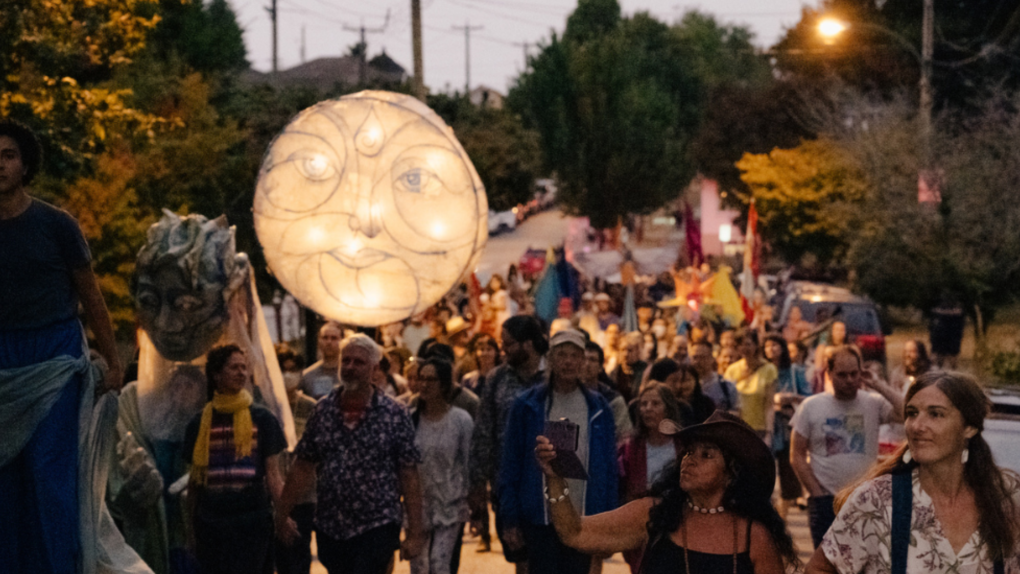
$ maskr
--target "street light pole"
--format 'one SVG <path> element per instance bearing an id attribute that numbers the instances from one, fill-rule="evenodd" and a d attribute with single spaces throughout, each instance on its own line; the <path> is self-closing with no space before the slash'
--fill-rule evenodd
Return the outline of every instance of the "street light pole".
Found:
<path id="1" fill-rule="evenodd" d="M 921 127 L 921 134 L 926 150 L 930 149 L 932 111 L 933 103 L 931 80 L 933 65 L 932 66 L 934 43 L 934 19 L 933 0 L 923 0 L 923 6 L 921 64 L 919 87 L 919 112 Z"/>

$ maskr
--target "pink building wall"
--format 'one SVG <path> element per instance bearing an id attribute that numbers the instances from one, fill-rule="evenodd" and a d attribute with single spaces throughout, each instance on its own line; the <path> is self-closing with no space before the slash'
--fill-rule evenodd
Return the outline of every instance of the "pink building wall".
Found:
<path id="1" fill-rule="evenodd" d="M 715 180 L 701 178 L 700 201 L 700 228 L 702 240 L 702 247 L 705 255 L 723 255 L 723 245 L 719 238 L 720 226 L 726 224 L 731 225 L 731 236 L 730 243 L 743 243 L 743 234 L 733 223 L 734 219 L 739 216 L 739 212 L 735 210 L 721 209 L 718 184 Z"/>

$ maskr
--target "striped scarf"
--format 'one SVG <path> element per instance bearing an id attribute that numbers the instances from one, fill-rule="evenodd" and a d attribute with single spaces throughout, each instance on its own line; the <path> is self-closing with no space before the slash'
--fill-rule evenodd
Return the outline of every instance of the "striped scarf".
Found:
<path id="1" fill-rule="evenodd" d="M 247 390 L 242 390 L 238 393 L 233 395 L 222 395 L 218 391 L 214 393 L 214 398 L 204 407 L 192 458 L 191 481 L 196 484 L 206 485 L 208 471 L 210 451 L 210 439 L 213 415 L 213 411 L 226 414 L 233 414 L 233 435 L 237 459 L 243 458 L 251 455 L 253 443 L 253 423 L 249 407 L 253 404 L 253 397 Z"/>

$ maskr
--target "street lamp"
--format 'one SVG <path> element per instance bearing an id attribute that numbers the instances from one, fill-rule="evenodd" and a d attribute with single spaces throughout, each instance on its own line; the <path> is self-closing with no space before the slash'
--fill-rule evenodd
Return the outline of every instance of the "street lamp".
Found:
<path id="1" fill-rule="evenodd" d="M 920 129 L 922 140 L 927 149 L 930 141 L 931 131 L 931 119 L 933 103 L 931 81 L 934 38 L 934 19 L 933 0 L 923 0 L 922 39 L 922 46 L 919 54 L 914 45 L 897 33 L 881 26 L 869 23 L 857 23 L 861 27 L 875 30 L 890 36 L 902 45 L 917 59 L 920 66 L 919 93 L 919 109 Z M 834 42 L 836 37 L 850 26 L 834 18 L 823 18 L 818 25 L 818 31 L 828 45 Z"/>
<path id="2" fill-rule="evenodd" d="M 819 22 L 818 27 L 819 32 L 825 40 L 827 44 L 831 44 L 839 34 L 846 30 L 846 25 L 837 19 L 831 18 L 824 18 Z"/>

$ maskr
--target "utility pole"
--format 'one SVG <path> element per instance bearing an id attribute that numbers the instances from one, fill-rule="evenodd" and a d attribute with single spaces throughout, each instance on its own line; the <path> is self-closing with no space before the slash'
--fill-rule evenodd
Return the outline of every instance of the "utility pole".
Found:
<path id="1" fill-rule="evenodd" d="M 272 71 L 274 74 L 278 72 L 278 19 L 277 0 L 271 0 L 271 6 L 265 8 L 270 16 L 272 24 Z"/>
<path id="2" fill-rule="evenodd" d="M 425 91 L 423 73 L 422 32 L 421 9 L 421 0 L 411 0 L 412 20 L 413 72 L 414 76 L 413 81 L 413 88 L 415 97 L 425 103 Z"/>
<path id="3" fill-rule="evenodd" d="M 921 133 L 926 149 L 930 151 L 932 113 L 933 103 L 931 80 L 933 67 L 934 33 L 934 17 L 933 0 L 923 0 L 922 40 L 921 59 L 921 71 L 919 83 L 919 113 L 921 125 Z"/>
<path id="4" fill-rule="evenodd" d="M 300 60 L 303 65 L 306 60 L 306 29 L 304 25 L 302 25 L 301 32 Z"/>
<path id="5" fill-rule="evenodd" d="M 513 45 L 523 47 L 523 70 L 526 71 L 528 67 L 528 62 L 530 42 L 514 42 Z"/>
<path id="6" fill-rule="evenodd" d="M 366 33 L 382 33 L 387 29 L 390 13 L 388 9 L 387 11 L 384 23 L 381 27 L 372 29 L 366 28 L 363 22 L 360 27 L 352 27 L 344 24 L 344 29 L 348 31 L 356 31 L 360 32 L 360 46 L 361 50 L 359 66 L 359 83 L 363 86 L 367 84 L 367 48 Z"/>
<path id="7" fill-rule="evenodd" d="M 468 97 L 470 92 L 470 32 L 473 30 L 480 30 L 484 28 L 482 25 L 475 26 L 471 26 L 467 20 L 464 26 L 453 26 L 453 30 L 463 30 L 465 33 L 465 61 L 466 69 L 465 92 L 465 97 Z"/>

